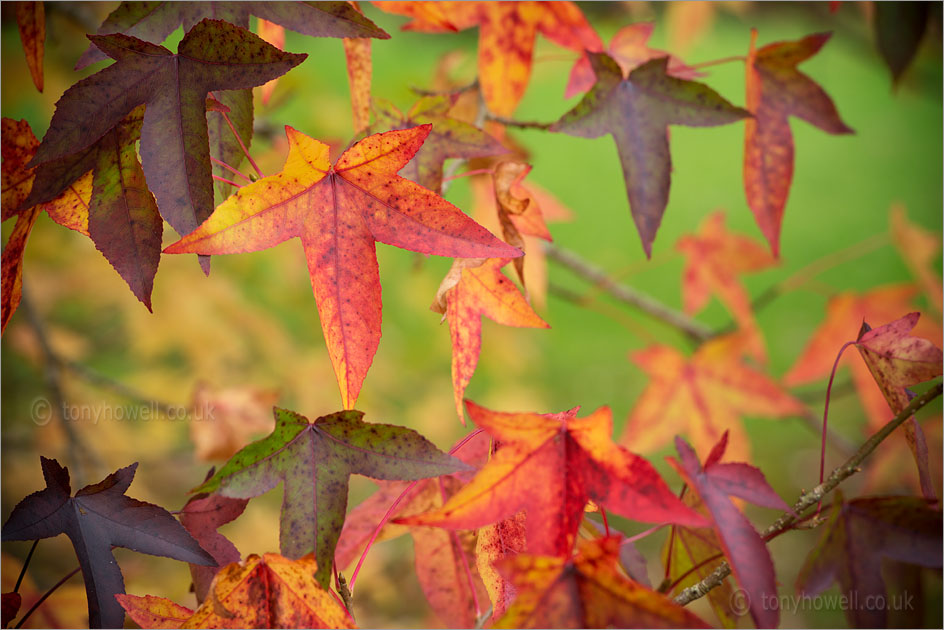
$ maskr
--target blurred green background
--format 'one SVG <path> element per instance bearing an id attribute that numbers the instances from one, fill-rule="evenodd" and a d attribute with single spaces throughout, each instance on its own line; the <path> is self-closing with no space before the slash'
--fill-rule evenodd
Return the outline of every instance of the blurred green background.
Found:
<path id="1" fill-rule="evenodd" d="M 94 409 L 140 407 L 150 400 L 187 408 L 199 382 L 221 390 L 278 390 L 278 403 L 313 418 L 337 410 L 340 403 L 299 242 L 293 240 L 261 253 L 214 257 L 212 275 L 205 279 L 192 256 L 163 256 L 155 284 L 152 315 L 138 302 L 90 241 L 43 218 L 38 220 L 25 253 L 24 287 L 56 353 L 104 378 L 63 370 L 60 382 L 69 405 Z M 831 136 L 793 118 L 797 164 L 783 227 L 780 266 L 744 278 L 752 297 L 813 262 L 887 232 L 890 204 L 902 203 L 912 221 L 940 236 L 942 224 L 942 86 L 940 22 L 933 23 L 912 65 L 896 88 L 874 45 L 868 3 L 843 3 L 832 13 L 827 3 L 718 3 L 700 36 L 671 49 L 691 65 L 747 52 L 751 26 L 759 30 L 758 45 L 832 30 L 832 40 L 800 69 L 826 88 L 855 136 Z M 671 129 L 673 175 L 670 202 L 648 263 L 633 226 L 614 144 L 609 137 L 591 140 L 537 131 L 508 132 L 532 153 L 529 179 L 549 191 L 574 213 L 574 221 L 550 225 L 556 242 L 606 269 L 617 279 L 680 309 L 681 258 L 673 244 L 715 210 L 724 209 L 729 229 L 761 239 L 741 189 L 743 126 Z M 466 395 L 489 408 L 549 412 L 581 405 L 586 412 L 606 404 L 612 409 L 618 434 L 648 378 L 627 359 L 628 352 L 658 341 L 689 352 L 692 346 L 670 327 L 613 301 L 567 270 L 548 262 L 552 286 L 588 297 L 581 307 L 552 293 L 542 314 L 552 330 L 510 329 L 485 321 L 480 364 Z M 77 454 L 58 421 L 40 427 L 31 420 L 37 399 L 48 398 L 43 354 L 22 306 L 2 338 L 2 501 L 4 517 L 21 498 L 43 486 L 37 454 L 58 458 L 72 469 L 74 489 L 97 481 L 118 466 L 141 462 L 129 495 L 178 510 L 209 465 L 196 459 L 186 421 L 81 420 L 70 425 L 87 452 Z M 451 261 L 378 245 L 384 304 L 383 339 L 357 404 L 370 421 L 401 424 L 420 431 L 445 450 L 466 432 L 453 413 L 448 329 L 428 307 Z M 267 175 L 280 171 L 286 152 L 283 124 L 344 147 L 353 132 L 342 42 L 287 33 L 285 49 L 309 54 L 308 60 L 279 81 L 269 106 L 256 99 L 256 136 L 251 151 Z M 46 88 L 40 95 L 30 83 L 10 2 L 2 5 L 2 116 L 27 120 L 41 139 L 62 91 L 103 64 L 76 73 L 71 69 L 87 43 L 84 35 L 118 3 L 47 3 Z M 824 317 L 826 302 L 835 293 L 913 280 L 889 239 L 878 236 L 864 254 L 827 269 L 801 288 L 780 297 L 756 314 L 767 341 L 770 374 L 782 377 Z M 393 37 L 373 44 L 373 94 L 407 110 L 416 98 L 410 87 L 429 87 L 441 56 L 460 50 L 454 76 L 460 82 L 475 78 L 476 30 L 447 35 L 401 32 L 403 20 L 366 4 L 363 11 Z M 360 624 L 383 627 L 434 624 L 413 574 L 409 537 L 374 546 L 359 580 L 355 603 Z M 816 482 L 820 440 L 801 420 L 745 419 L 756 463 L 787 502 Z M 539 37 L 531 83 L 515 117 L 522 120 L 554 121 L 578 101 L 562 99 L 573 55 Z M 187 566 L 116 549 L 130 593 L 162 595 L 192 606 Z M 675 37 L 667 3 L 582 3 L 604 41 L 625 24 L 651 19 L 657 24 L 650 46 L 667 49 Z M 252 501 L 243 518 L 223 528 L 244 554 L 277 550 L 280 488 Z M 770 544 L 783 593 L 792 594 L 794 578 L 818 532 L 793 532 Z M 65 536 L 40 543 L 29 572 L 41 592 L 76 564 Z M 842 370 L 830 425 L 855 443 L 861 442 L 865 415 Z M 737 105 L 744 104 L 744 65 L 738 62 L 709 67 L 703 81 Z M 77 577 L 51 601 L 63 619 L 84 624 L 84 591 Z M 783 626 L 846 625 L 840 611 L 784 615 Z M 940 578 L 926 575 L 927 625 L 941 625 Z M 27 543 L 4 544 L 4 587 L 28 549 Z M 640 542 L 656 583 L 662 578 L 657 554 L 664 533 Z M 715 300 L 697 319 L 716 329 L 729 323 L 727 310 Z M 447 198 L 471 214 L 469 184 L 460 178 L 448 188 Z M 821 413 L 825 382 L 801 389 L 814 413 Z M 664 463 L 665 450 L 645 454 L 677 489 L 678 478 Z M 371 492 L 372 482 L 352 479 L 351 506 Z M 767 510 L 748 510 L 757 527 L 764 527 L 777 515 Z M 890 478 L 884 491 L 908 491 L 907 482 Z M 856 496 L 863 485 L 858 477 L 847 484 L 846 496 Z M 941 452 L 940 430 L 930 436 L 933 453 Z M 714 615 L 700 602 L 693 608 L 713 623 Z M 627 534 L 644 527 L 616 519 Z M 116 392 L 115 381 L 134 391 L 136 398 Z M 180 29 L 164 44 L 175 50 Z M 939 402 L 925 416 L 941 418 Z M 167 226 L 164 245 L 177 239 Z M 842 461 L 830 452 L 827 466 Z"/>

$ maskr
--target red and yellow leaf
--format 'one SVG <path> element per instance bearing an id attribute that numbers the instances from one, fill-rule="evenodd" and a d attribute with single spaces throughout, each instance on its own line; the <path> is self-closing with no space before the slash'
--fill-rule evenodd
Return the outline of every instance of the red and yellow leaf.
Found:
<path id="1" fill-rule="evenodd" d="M 283 172 L 244 187 L 220 206 L 199 228 L 165 250 L 169 253 L 225 254 L 262 250 L 296 236 L 302 240 L 325 338 L 345 408 L 353 408 L 381 337 L 381 289 L 374 242 L 379 241 L 421 253 L 458 257 L 518 257 L 522 252 L 503 243 L 443 199 L 397 174 L 421 147 L 432 126 L 427 125 L 369 136 L 345 151 L 333 166 L 328 160 L 328 146 L 286 126 L 290 149 Z"/>
<path id="2" fill-rule="evenodd" d="M 574 559 L 521 554 L 500 562 L 501 571 L 515 586 L 517 593 L 515 600 L 494 628 L 674 628 L 709 627 L 705 622 L 664 595 L 651 590 L 623 576 L 618 569 L 619 540 L 615 537 L 580 542 L 577 555 Z"/>
<path id="3" fill-rule="evenodd" d="M 163 598 L 148 596 L 118 595 L 118 602 L 142 628 L 351 628 L 355 627 L 347 611 L 325 590 L 320 587 L 313 577 L 318 567 L 310 555 L 294 561 L 273 553 L 267 553 L 262 556 L 250 555 L 244 562 L 229 564 L 221 569 L 210 587 L 210 594 L 195 612 Z"/>

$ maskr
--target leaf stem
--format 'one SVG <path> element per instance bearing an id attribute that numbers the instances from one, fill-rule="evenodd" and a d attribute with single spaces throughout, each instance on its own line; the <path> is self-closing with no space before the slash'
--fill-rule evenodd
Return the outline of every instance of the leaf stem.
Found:
<path id="1" fill-rule="evenodd" d="M 210 161 L 222 167 L 243 178 L 247 183 L 251 183 L 252 181 L 250 178 L 239 170 L 223 161 L 218 159 L 211 156 Z"/>
<path id="2" fill-rule="evenodd" d="M 740 61 L 742 62 L 746 61 L 746 56 L 730 56 L 722 58 L 686 66 L 691 69 L 697 69 L 719 65 L 736 61 Z M 674 68 L 669 68 L 670 72 Z"/>
<path id="3" fill-rule="evenodd" d="M 20 620 L 15 627 L 17 629 L 21 628 L 26 621 L 39 606 L 61 586 L 77 573 L 79 572 L 81 567 L 76 567 L 75 569 L 65 576 L 58 582 L 48 590 L 43 595 L 24 615 Z"/>
<path id="4" fill-rule="evenodd" d="M 233 186 L 237 188 L 241 188 L 241 185 L 233 181 L 217 175 L 213 174 L 212 177 L 214 180 L 222 182 Z"/>
<path id="5" fill-rule="evenodd" d="M 625 538 L 622 542 L 625 543 L 633 543 L 646 537 L 654 533 L 667 526 L 667 524 L 661 524 L 663 525 L 658 525 L 641 532 L 630 537 Z"/>
<path id="6" fill-rule="evenodd" d="M 240 147 L 250 163 L 260 178 L 264 178 L 265 176 L 255 161 L 249 153 L 241 137 L 235 128 L 231 120 L 226 112 L 220 111 L 220 113 L 226 122 L 237 141 Z M 213 96 L 219 100 L 217 95 Z"/>
<path id="7" fill-rule="evenodd" d="M 369 550 L 375 541 L 382 529 L 390 519 L 398 506 L 406 496 L 421 480 L 417 480 L 412 482 L 403 490 L 384 515 L 374 530 L 358 561 L 349 583 L 349 588 L 352 594 L 358 574 Z M 484 430 L 480 428 L 477 428 L 455 445 L 449 452 L 449 454 L 454 454 L 473 438 Z"/>
<path id="8" fill-rule="evenodd" d="M 548 257 L 604 290 L 619 301 L 634 307 L 681 331 L 696 342 L 702 342 L 713 336 L 710 329 L 696 320 L 660 302 L 654 298 L 635 289 L 612 280 L 603 269 L 583 259 L 577 254 L 550 243 L 542 242 L 544 250 Z"/>
<path id="9" fill-rule="evenodd" d="M 605 509 L 604 509 L 602 504 L 599 508 L 602 519 L 606 536 L 609 537 L 611 534 Z"/>
<path id="10" fill-rule="evenodd" d="M 799 514 L 818 502 L 847 478 L 860 471 L 859 465 L 867 457 L 898 427 L 918 411 L 940 395 L 944 387 L 940 381 L 920 395 L 916 397 L 890 421 L 874 434 L 842 465 L 834 469 L 824 483 L 801 495 L 793 506 L 793 513 L 785 512 L 760 535 L 765 538 L 788 529 L 799 520 Z M 725 562 L 708 576 L 696 584 L 681 591 L 673 600 L 680 605 L 685 605 L 702 597 L 710 591 L 720 585 L 731 572 L 729 564 Z"/>
<path id="11" fill-rule="evenodd" d="M 450 181 L 459 178 L 477 175 L 493 174 L 494 170 L 490 168 L 484 168 L 482 169 L 475 169 L 467 171 L 462 173 L 450 175 L 442 179 L 443 182 Z"/>
<path id="12" fill-rule="evenodd" d="M 32 556 L 35 550 L 38 545 L 39 539 L 36 539 L 33 543 L 26 557 L 12 592 L 16 594 L 24 578 Z"/>
<path id="13" fill-rule="evenodd" d="M 821 485 L 824 481 L 825 469 L 825 458 L 827 431 L 827 419 L 832 386 L 839 362 L 843 353 L 850 345 L 854 345 L 855 341 L 850 341 L 843 344 L 838 352 L 831 371 L 826 391 L 825 398 L 822 427 L 821 456 L 819 482 Z"/>

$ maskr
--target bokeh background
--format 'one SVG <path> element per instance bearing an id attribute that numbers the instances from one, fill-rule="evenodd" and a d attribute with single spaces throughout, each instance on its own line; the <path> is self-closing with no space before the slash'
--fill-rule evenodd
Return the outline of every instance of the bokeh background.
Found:
<path id="1" fill-rule="evenodd" d="M 242 427 L 241 442 L 267 433 L 272 403 L 315 417 L 337 410 L 341 404 L 322 335 L 300 244 L 295 239 L 261 253 L 215 257 L 210 278 L 204 277 L 192 256 L 163 256 L 155 284 L 152 315 L 138 302 L 90 241 L 42 216 L 25 251 L 24 300 L 2 338 L 2 517 L 23 497 L 43 486 L 38 455 L 57 458 L 72 469 L 73 489 L 95 482 L 119 466 L 140 462 L 130 495 L 178 510 L 215 460 L 198 459 L 199 441 L 218 437 L 219 430 L 193 434 L 194 417 L 173 420 L 159 408 L 186 409 L 211 399 Z M 832 12 L 827 3 L 705 3 L 700 19 L 670 3 L 582 3 L 582 8 L 605 41 L 627 23 L 654 20 L 653 47 L 671 50 L 691 65 L 747 52 L 751 26 L 759 30 L 759 45 L 827 30 L 835 33 L 823 50 L 800 68 L 827 89 L 855 136 L 829 136 L 795 118 L 796 170 L 783 228 L 780 266 L 745 278 L 752 297 L 824 257 L 824 270 L 757 312 L 775 378 L 784 375 L 822 319 L 829 296 L 915 280 L 887 236 L 890 206 L 901 203 L 911 220 L 940 237 L 942 221 L 942 87 L 940 19 L 931 24 L 915 60 L 896 87 L 875 48 L 870 3 L 842 3 Z M 632 222 L 613 140 L 587 140 L 538 131 L 509 131 L 511 137 L 530 151 L 533 170 L 528 176 L 572 212 L 573 220 L 550 225 L 555 241 L 609 271 L 612 277 L 679 308 L 682 258 L 673 245 L 714 210 L 723 209 L 730 229 L 761 239 L 744 198 L 741 180 L 743 127 L 671 128 L 673 168 L 671 199 L 650 260 L 646 261 Z M 586 412 L 607 404 L 614 412 L 617 436 L 648 378 L 626 356 L 651 343 L 668 343 L 689 353 L 689 342 L 667 326 L 610 299 L 605 293 L 549 261 L 550 295 L 540 311 L 552 330 L 511 329 L 484 322 L 481 361 L 466 396 L 490 408 L 550 412 L 581 405 Z M 383 339 L 357 405 L 371 421 L 401 424 L 420 431 L 445 450 L 468 431 L 456 419 L 451 395 L 449 330 L 428 307 L 451 261 L 378 245 L 384 304 Z M 284 124 L 343 147 L 353 132 L 343 49 L 340 40 L 308 38 L 288 31 L 285 49 L 309 54 L 308 60 L 280 80 L 268 106 L 256 96 L 256 135 L 251 151 L 267 175 L 280 171 L 287 149 L 282 130 Z M 39 138 L 46 131 L 57 98 L 75 81 L 104 66 L 72 71 L 92 31 L 117 3 L 47 3 L 46 88 L 40 95 L 30 82 L 10 2 L 2 4 L 2 115 L 28 121 Z M 373 93 L 407 110 L 417 96 L 410 87 L 429 88 L 443 57 L 449 55 L 450 77 L 458 84 L 475 78 L 476 30 L 449 35 L 402 32 L 403 18 L 382 13 L 367 3 L 362 10 L 394 37 L 373 43 Z M 379 627 L 441 625 L 429 612 L 413 572 L 409 536 L 374 546 L 358 582 L 355 603 L 360 624 Z M 756 463 L 788 503 L 816 481 L 820 440 L 802 420 L 745 419 Z M 554 121 L 578 100 L 562 98 L 573 55 L 539 37 L 531 83 L 515 118 Z M 161 595 L 192 606 L 187 565 L 116 549 L 129 593 Z M 277 550 L 280 488 L 252 501 L 242 518 L 221 529 L 246 554 Z M 68 540 L 62 536 L 39 543 L 25 588 L 43 591 L 76 565 Z M 797 571 L 819 532 L 789 533 L 770 544 L 783 594 L 791 594 Z M 27 625 L 87 624 L 82 579 L 75 577 Z M 856 444 L 862 440 L 865 416 L 844 368 L 838 377 L 830 425 Z M 846 484 L 848 497 L 864 491 L 911 492 L 911 462 L 907 455 L 886 465 L 873 489 L 857 477 Z M 744 65 L 738 62 L 709 67 L 704 81 L 736 105 L 744 102 Z M 57 380 L 68 406 L 85 417 L 36 423 L 52 379 Z M 926 624 L 941 625 L 941 577 L 924 574 Z M 840 610 L 784 615 L 783 626 L 846 625 Z M 15 578 L 29 543 L 9 543 L 3 547 L 3 591 Z M 940 486 L 940 407 L 938 402 L 925 415 Z M 664 532 L 640 541 L 655 583 L 662 581 L 658 555 Z M 475 211 L 467 180 L 456 179 L 446 197 L 472 215 Z M 698 319 L 716 329 L 730 323 L 726 309 L 714 300 Z M 825 381 L 797 390 L 816 414 L 822 410 Z M 677 489 L 681 482 L 664 463 L 667 449 L 645 454 Z M 36 326 L 65 367 L 51 377 Z M 350 502 L 354 506 L 375 487 L 368 479 L 352 478 Z M 761 509 L 747 511 L 758 527 L 765 527 L 776 515 Z M 642 525 L 614 519 L 627 534 L 643 530 Z M 164 44 L 174 50 L 183 33 L 178 29 Z M 714 615 L 700 602 L 695 610 L 714 623 Z M 940 312 L 922 309 L 940 328 Z M 177 239 L 168 225 L 164 245 Z M 827 466 L 841 462 L 829 452 Z"/>

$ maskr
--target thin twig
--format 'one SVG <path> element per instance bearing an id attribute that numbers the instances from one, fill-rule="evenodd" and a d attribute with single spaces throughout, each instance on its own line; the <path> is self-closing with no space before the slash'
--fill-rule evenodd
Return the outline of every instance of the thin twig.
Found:
<path id="1" fill-rule="evenodd" d="M 23 283 L 20 304 L 35 335 L 42 352 L 46 385 L 51 399 L 51 408 L 59 418 L 66 437 L 68 456 L 74 473 L 79 479 L 88 480 L 87 471 L 82 460 L 83 454 L 97 464 L 96 458 L 83 443 L 74 428 L 67 419 L 67 408 L 62 381 L 61 367 L 64 362 L 52 348 L 43 322 L 31 299 L 30 293 Z"/>
<path id="2" fill-rule="evenodd" d="M 81 567 L 77 567 L 64 577 L 47 591 L 43 595 L 24 615 L 20 620 L 15 627 L 17 629 L 21 628 L 26 621 L 39 606 L 61 586 L 77 573 L 79 572 Z"/>
<path id="3" fill-rule="evenodd" d="M 215 180 L 232 186 L 238 189 L 243 186 L 229 179 L 213 174 L 212 177 Z"/>
<path id="4" fill-rule="evenodd" d="M 542 243 L 545 252 L 550 259 L 570 269 L 578 275 L 592 282 L 618 300 L 634 307 L 676 328 L 695 341 L 702 342 L 712 337 L 713 333 L 708 327 L 681 312 L 665 305 L 654 298 L 635 289 L 612 280 L 604 270 L 585 260 L 576 254 L 551 243 Z"/>
<path id="5" fill-rule="evenodd" d="M 220 113 L 228 125 L 243 152 L 254 169 L 261 179 L 265 177 L 265 176 L 253 158 L 248 151 L 248 150 L 228 115 L 225 111 L 220 111 Z M 216 94 L 213 96 L 219 100 Z"/>
<path id="6" fill-rule="evenodd" d="M 166 416 L 176 412 L 178 407 L 169 403 L 149 398 L 124 384 L 81 363 L 66 360 L 62 362 L 63 366 L 79 377 L 92 384 L 112 392 L 124 398 L 135 402 L 142 406 L 154 409 Z"/>
<path id="7" fill-rule="evenodd" d="M 744 56 L 731 56 L 727 57 L 686 66 L 684 65 L 676 67 L 670 67 L 667 71 L 672 72 L 673 70 L 690 69 L 697 69 L 738 61 L 744 62 L 747 58 Z"/>
<path id="8" fill-rule="evenodd" d="M 486 120 L 499 123 L 507 127 L 511 127 L 523 129 L 534 129 L 547 130 L 551 127 L 553 123 L 545 123 L 533 121 L 519 121 L 495 115 L 496 114 L 488 113 L 484 116 Z"/>
<path id="9" fill-rule="evenodd" d="M 32 556 L 38 544 L 39 538 L 33 542 L 33 543 L 21 569 L 12 592 L 16 594 L 24 578 Z"/>
<path id="10" fill-rule="evenodd" d="M 832 471 L 826 481 L 800 496 L 793 507 L 793 512 L 785 512 L 760 535 L 765 539 L 790 528 L 799 520 L 799 514 L 820 502 L 825 496 L 846 479 L 861 470 L 859 466 L 875 449 L 884 440 L 897 428 L 920 409 L 939 396 L 944 388 L 940 381 L 921 395 L 915 398 L 900 412 L 862 445 L 855 454 L 843 464 Z M 675 603 L 685 605 L 704 596 L 710 591 L 720 585 L 731 572 L 729 564 L 725 561 L 714 571 L 698 583 L 681 591 L 674 599 Z"/>
<path id="11" fill-rule="evenodd" d="M 409 87 L 411 91 L 420 96 L 446 96 L 454 94 L 461 93 L 474 89 L 478 86 L 478 79 L 477 77 L 468 84 L 444 90 L 430 90 L 413 86 Z"/>

